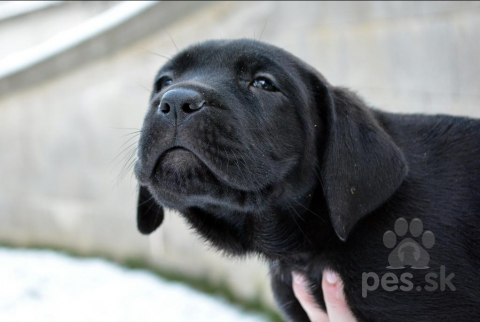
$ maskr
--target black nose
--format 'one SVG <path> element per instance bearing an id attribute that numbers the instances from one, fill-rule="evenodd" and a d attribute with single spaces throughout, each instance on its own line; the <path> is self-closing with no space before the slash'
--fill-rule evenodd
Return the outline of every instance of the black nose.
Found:
<path id="1" fill-rule="evenodd" d="M 170 119 L 174 119 L 181 120 L 192 114 L 198 112 L 203 106 L 206 103 L 201 94 L 194 90 L 185 88 L 176 88 L 166 92 L 163 96 L 161 100 L 160 104 L 158 108 L 159 113 Z"/>

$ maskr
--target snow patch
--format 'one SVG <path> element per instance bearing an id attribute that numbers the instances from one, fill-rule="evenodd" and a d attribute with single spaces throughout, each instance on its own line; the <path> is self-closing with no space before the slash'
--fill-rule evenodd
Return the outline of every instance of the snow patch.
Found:
<path id="1" fill-rule="evenodd" d="M 242 312 L 239 308 L 233 307 L 221 299 L 209 296 L 194 290 L 180 283 L 168 282 L 147 271 L 127 269 L 101 259 L 80 259 L 49 251 L 22 250 L 0 248 L 0 321 L 23 322 L 37 321 L 42 322 L 96 322 L 126 322 L 137 321 L 148 322 L 153 321 L 158 322 L 215 321 L 266 322 L 267 320 L 259 316 Z"/>

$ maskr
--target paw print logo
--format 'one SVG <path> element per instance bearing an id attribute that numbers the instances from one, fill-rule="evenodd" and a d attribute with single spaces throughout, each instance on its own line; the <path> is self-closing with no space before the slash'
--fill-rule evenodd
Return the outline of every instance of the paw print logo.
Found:
<path id="1" fill-rule="evenodd" d="M 417 218 L 412 220 L 409 226 L 406 219 L 400 218 L 395 222 L 394 231 L 388 231 L 384 234 L 383 239 L 384 245 L 389 249 L 394 248 L 388 257 L 389 269 L 402 269 L 406 266 L 410 266 L 414 269 L 426 269 L 430 260 L 430 257 L 427 251 L 413 239 L 409 237 L 403 239 L 397 244 L 397 236 L 402 237 L 406 235 L 408 230 L 414 238 L 421 236 L 421 243 L 425 248 L 430 249 L 435 243 L 435 235 L 430 231 L 423 232 L 423 224 L 421 220 Z"/>

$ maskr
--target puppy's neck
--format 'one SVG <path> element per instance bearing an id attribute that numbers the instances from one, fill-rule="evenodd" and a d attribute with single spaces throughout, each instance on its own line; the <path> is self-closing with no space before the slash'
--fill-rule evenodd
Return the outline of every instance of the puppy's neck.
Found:
<path id="1" fill-rule="evenodd" d="M 331 224 L 326 205 L 323 201 L 323 197 L 316 192 L 299 199 L 292 198 L 283 200 L 286 203 L 271 211 L 271 212 L 255 216 L 257 222 L 255 226 L 256 230 L 253 234 L 254 236 L 255 251 L 270 259 L 281 259 L 295 261 L 299 260 L 303 254 L 307 254 L 322 253 L 330 240 L 338 241 Z"/>
<path id="2" fill-rule="evenodd" d="M 193 228 L 216 248 L 230 255 L 244 255 L 254 253 L 258 254 L 270 260 L 280 259 L 290 261 L 297 261 L 304 254 L 321 253 L 329 240 L 337 240 L 328 215 L 328 211 L 320 191 L 313 190 L 302 197 L 285 196 L 276 204 L 271 205 L 258 212 L 238 212 L 215 206 L 185 209 L 181 212 Z"/>

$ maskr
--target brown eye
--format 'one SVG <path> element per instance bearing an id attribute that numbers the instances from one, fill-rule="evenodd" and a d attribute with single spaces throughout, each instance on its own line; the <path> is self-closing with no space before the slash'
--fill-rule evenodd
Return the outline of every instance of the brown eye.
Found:
<path id="1" fill-rule="evenodd" d="M 164 89 L 166 87 L 170 86 L 173 82 L 173 80 L 169 77 L 162 77 L 156 82 L 155 87 L 155 92 L 157 93 Z"/>
<path id="2" fill-rule="evenodd" d="M 265 77 L 258 77 L 252 82 L 252 86 L 268 91 L 276 91 L 277 89 L 273 83 L 272 81 Z"/>

